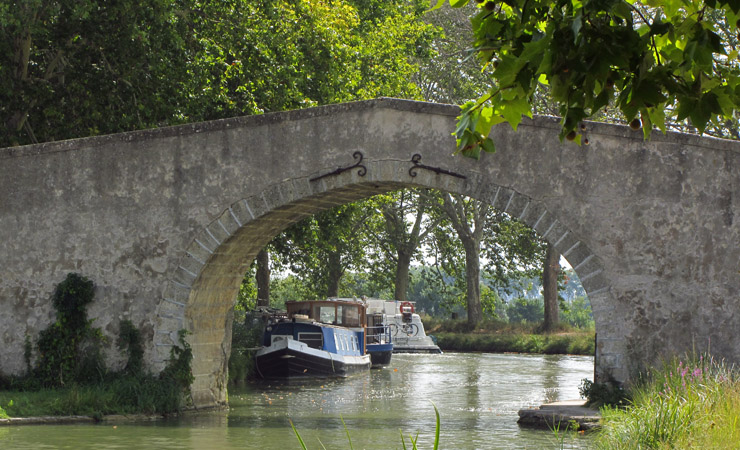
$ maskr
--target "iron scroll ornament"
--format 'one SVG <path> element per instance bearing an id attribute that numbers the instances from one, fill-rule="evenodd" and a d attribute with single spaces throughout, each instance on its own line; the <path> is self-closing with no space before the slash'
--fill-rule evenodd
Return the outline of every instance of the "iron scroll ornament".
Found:
<path id="1" fill-rule="evenodd" d="M 412 177 L 416 177 L 417 175 L 416 169 L 424 169 L 432 171 L 438 174 L 444 174 L 452 176 L 463 179 L 466 179 L 467 177 L 463 175 L 444 169 L 421 164 L 420 165 L 420 161 L 422 157 L 419 153 L 412 155 L 411 162 L 415 165 L 409 169 L 409 175 Z"/>
<path id="2" fill-rule="evenodd" d="M 360 176 L 365 176 L 367 172 L 367 168 L 363 165 L 361 163 L 363 159 L 363 154 L 359 151 L 355 151 L 352 157 L 358 161 L 354 165 L 342 168 L 343 167 L 338 168 L 333 171 L 310 179 L 311 182 L 319 180 L 329 176 L 338 175 L 346 171 L 351 170 L 355 168 L 359 168 L 357 174 Z"/>

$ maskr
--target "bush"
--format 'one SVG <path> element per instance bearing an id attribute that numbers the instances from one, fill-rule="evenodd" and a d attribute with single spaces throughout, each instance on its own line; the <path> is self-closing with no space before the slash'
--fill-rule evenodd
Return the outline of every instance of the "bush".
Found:
<path id="1" fill-rule="evenodd" d="M 613 407 L 622 407 L 626 405 L 629 400 L 628 394 L 616 381 L 612 380 L 606 383 L 595 383 L 587 379 L 583 379 L 579 388 L 579 392 L 582 398 L 587 400 L 586 405 L 594 407 L 610 406 Z"/>
<path id="2" fill-rule="evenodd" d="M 537 323 L 543 321 L 544 317 L 544 304 L 542 298 L 529 298 L 519 297 L 508 303 L 506 307 L 506 313 L 511 323 Z"/>
<path id="3" fill-rule="evenodd" d="M 88 320 L 86 310 L 87 306 L 94 298 L 94 283 L 77 273 L 69 273 L 64 281 L 57 285 L 52 299 L 52 303 L 57 312 L 55 322 L 41 332 L 36 346 L 38 353 L 38 360 L 33 372 L 40 384 L 47 387 L 62 386 L 68 383 L 81 382 L 89 382 L 91 377 L 96 378 L 105 373 L 105 367 L 99 350 L 103 339 L 100 329 L 92 327 L 92 320 Z M 27 347 L 25 357 L 28 365 L 31 357 Z"/>

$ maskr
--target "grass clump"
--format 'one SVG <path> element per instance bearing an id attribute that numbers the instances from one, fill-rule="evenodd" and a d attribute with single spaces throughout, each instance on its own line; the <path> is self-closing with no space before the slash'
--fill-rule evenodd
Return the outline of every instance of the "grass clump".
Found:
<path id="1" fill-rule="evenodd" d="M 595 449 L 685 449 L 692 448 L 737 449 L 740 441 L 740 383 L 737 371 L 707 355 L 682 359 L 676 359 L 664 365 L 662 369 L 648 374 L 641 383 L 631 389 L 631 402 L 626 408 L 602 407 L 603 427 L 596 438 Z"/>

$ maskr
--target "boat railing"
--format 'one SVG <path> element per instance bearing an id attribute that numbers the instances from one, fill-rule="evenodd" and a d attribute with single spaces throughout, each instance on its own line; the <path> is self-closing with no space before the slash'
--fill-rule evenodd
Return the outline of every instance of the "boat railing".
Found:
<path id="1" fill-rule="evenodd" d="M 391 343 L 392 339 L 391 328 L 386 325 L 378 325 L 380 326 L 367 327 L 366 338 L 366 344 L 384 344 Z"/>

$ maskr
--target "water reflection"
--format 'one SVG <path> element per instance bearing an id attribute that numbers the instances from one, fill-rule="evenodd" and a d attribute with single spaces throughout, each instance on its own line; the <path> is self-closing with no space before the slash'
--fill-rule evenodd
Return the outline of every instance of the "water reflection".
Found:
<path id="1" fill-rule="evenodd" d="M 156 448 L 289 450 L 301 448 L 290 427 L 290 419 L 295 424 L 310 449 L 344 449 L 349 448 L 343 418 L 355 449 L 401 449 L 400 433 L 417 436 L 422 448 L 430 448 L 434 438 L 435 417 L 432 402 L 439 408 L 442 425 L 441 448 L 458 449 L 561 448 L 550 432 L 519 429 L 516 423 L 518 409 L 541 404 L 548 395 L 563 399 L 577 399 L 580 380 L 592 376 L 593 360 L 587 357 L 472 354 L 448 354 L 438 355 L 394 355 L 392 367 L 342 380 L 314 380 L 254 383 L 230 393 L 231 410 L 188 414 L 172 420 L 148 423 L 108 425 L 36 426 L 0 428 L 0 449 L 72 448 L 81 449 Z M 563 448 L 585 448 L 587 441 L 580 439 L 568 444 Z"/>

